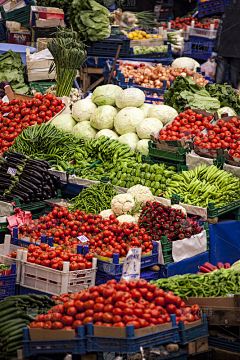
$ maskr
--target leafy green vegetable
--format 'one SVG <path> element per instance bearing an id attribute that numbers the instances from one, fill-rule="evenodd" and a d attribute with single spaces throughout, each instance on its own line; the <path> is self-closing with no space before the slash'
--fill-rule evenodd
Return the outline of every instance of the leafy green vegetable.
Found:
<path id="1" fill-rule="evenodd" d="M 222 107 L 227 106 L 233 108 L 237 115 L 240 115 L 240 100 L 239 96 L 236 92 L 230 85 L 208 84 L 207 83 L 206 88 L 210 95 L 216 98 L 220 101 L 220 106 Z"/>
<path id="2" fill-rule="evenodd" d="M 30 88 L 26 85 L 24 81 L 25 71 L 24 65 L 22 61 L 21 57 L 19 53 L 16 53 L 11 50 L 9 50 L 9 51 L 0 55 L 0 82 L 4 81 L 8 81 L 11 85 L 14 91 L 21 94 L 27 94 L 27 93 L 31 94 L 31 92 Z"/>
<path id="3" fill-rule="evenodd" d="M 186 78 L 182 77 L 176 77 L 176 78 L 173 84 L 169 89 L 165 91 L 164 96 L 164 104 L 172 107 L 177 110 L 178 113 L 182 112 L 187 105 L 189 105 L 195 108 L 208 110 L 209 111 L 214 111 L 220 108 L 220 102 L 216 98 L 212 98 L 211 96 L 205 88 L 197 84 L 193 81 L 191 77 L 187 76 Z"/>

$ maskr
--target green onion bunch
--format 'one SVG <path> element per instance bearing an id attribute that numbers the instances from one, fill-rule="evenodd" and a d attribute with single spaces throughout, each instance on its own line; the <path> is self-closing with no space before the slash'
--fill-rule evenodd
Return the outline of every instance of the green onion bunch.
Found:
<path id="1" fill-rule="evenodd" d="M 65 96 L 69 96 L 77 70 L 84 62 L 86 59 L 86 54 L 85 46 L 78 38 L 77 33 L 72 31 L 68 29 L 59 28 L 56 34 L 56 38 L 53 38 L 52 41 L 47 43 L 47 46 L 53 57 L 54 61 L 50 68 L 49 72 L 50 72 L 56 69 L 56 80 L 57 84 L 56 89 L 56 96 L 59 97 Z"/>

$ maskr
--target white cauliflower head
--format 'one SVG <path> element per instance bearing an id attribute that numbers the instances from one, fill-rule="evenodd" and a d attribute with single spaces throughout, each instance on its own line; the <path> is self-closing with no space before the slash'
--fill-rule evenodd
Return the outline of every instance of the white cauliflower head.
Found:
<path id="1" fill-rule="evenodd" d="M 137 213 L 133 215 L 134 220 L 135 218 L 136 223 L 138 223 L 140 217 L 140 213 Z"/>
<path id="2" fill-rule="evenodd" d="M 119 194 L 114 197 L 111 202 L 111 208 L 113 212 L 117 215 L 126 214 L 129 212 L 133 211 L 135 207 L 135 202 L 133 196 L 129 194 Z"/>
<path id="3" fill-rule="evenodd" d="M 172 208 L 179 210 L 181 210 L 183 214 L 187 215 L 187 211 L 186 210 L 183 206 L 176 204 L 175 205 L 171 205 Z"/>
<path id="4" fill-rule="evenodd" d="M 109 210 L 103 210 L 99 215 L 103 216 L 102 217 L 102 219 L 109 219 L 110 215 L 114 215 L 114 211 L 113 213 L 112 209 L 107 209 Z"/>
<path id="5" fill-rule="evenodd" d="M 122 215 L 118 217 L 117 216 L 117 221 L 118 219 L 119 223 L 133 223 L 133 224 L 137 223 L 137 222 L 133 216 L 129 215 Z"/>
<path id="6" fill-rule="evenodd" d="M 137 205 L 145 206 L 147 201 L 154 201 L 154 197 L 150 189 L 146 186 L 138 185 L 136 185 L 128 189 L 127 194 L 131 194 L 134 198 L 137 203 Z"/>

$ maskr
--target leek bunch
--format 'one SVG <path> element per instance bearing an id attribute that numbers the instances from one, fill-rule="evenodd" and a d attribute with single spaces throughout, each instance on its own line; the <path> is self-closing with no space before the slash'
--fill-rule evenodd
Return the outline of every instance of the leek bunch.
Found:
<path id="1" fill-rule="evenodd" d="M 82 42 L 78 40 L 78 34 L 68 29 L 61 28 L 57 30 L 56 37 L 52 39 L 52 41 L 47 43 L 47 46 L 53 57 L 54 61 L 49 70 L 50 72 L 56 69 L 56 96 L 59 97 L 65 96 L 69 96 L 73 83 L 75 77 L 77 73 L 77 69 L 83 64 L 86 59 L 86 54 L 85 46 Z"/>

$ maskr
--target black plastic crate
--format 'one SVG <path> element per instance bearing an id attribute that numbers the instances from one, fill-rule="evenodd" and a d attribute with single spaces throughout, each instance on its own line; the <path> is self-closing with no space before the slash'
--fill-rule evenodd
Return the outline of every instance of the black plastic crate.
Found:
<path id="1" fill-rule="evenodd" d="M 163 4 L 161 8 L 160 15 L 159 14 L 159 19 L 158 19 L 159 21 L 168 20 L 168 18 L 173 16 L 173 5 L 171 5 Z"/>
<path id="2" fill-rule="evenodd" d="M 101 41 L 95 42 L 90 42 L 90 41 L 86 43 L 87 47 L 86 46 L 87 54 L 87 55 L 92 56 L 108 56 L 115 57 L 118 49 L 118 46 L 121 45 L 121 49 L 120 51 L 119 58 L 123 58 L 131 56 L 130 55 L 130 39 L 129 39 L 125 36 L 123 37 L 113 36 L 108 38 Z"/>
<path id="3" fill-rule="evenodd" d="M 55 37 L 56 31 L 57 31 L 57 27 L 42 27 L 44 28 L 39 27 L 35 27 L 33 28 L 34 32 L 34 41 L 35 41 L 39 38 L 51 38 Z"/>

